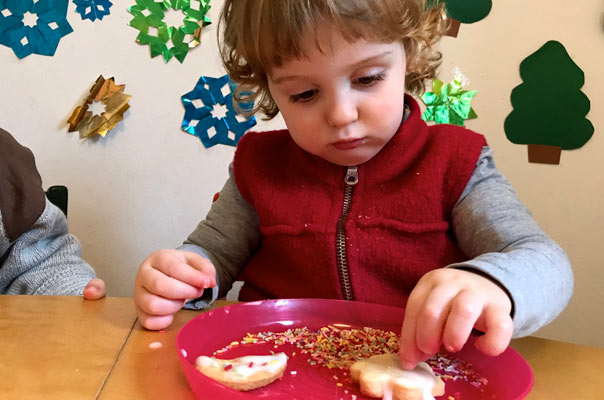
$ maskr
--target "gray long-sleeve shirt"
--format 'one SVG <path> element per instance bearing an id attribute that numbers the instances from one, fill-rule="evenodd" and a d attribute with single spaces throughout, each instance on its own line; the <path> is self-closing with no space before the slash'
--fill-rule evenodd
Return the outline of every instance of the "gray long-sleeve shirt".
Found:
<path id="1" fill-rule="evenodd" d="M 81 295 L 87 283 L 96 276 L 94 271 L 81 257 L 81 247 L 79 241 L 73 235 L 69 234 L 67 221 L 63 212 L 46 198 L 32 152 L 20 144 L 7 132 L 0 128 L 0 294 L 73 295 Z"/>
<path id="2" fill-rule="evenodd" d="M 83 290 L 90 280 L 96 277 L 94 271 L 81 256 L 81 246 L 77 238 L 69 233 L 66 218 L 61 210 L 46 199 L 44 210 L 40 216 L 30 228 L 13 242 L 9 244 L 4 228 L 0 222 L 0 249 L 7 249 L 0 258 L 0 294 L 63 295 L 82 295 Z"/>
<path id="3" fill-rule="evenodd" d="M 542 231 L 527 209 L 519 200 L 509 182 L 495 167 L 491 148 L 485 145 L 469 182 L 452 210 L 452 225 L 459 247 L 469 258 L 466 262 L 453 264 L 446 267 L 476 270 L 488 276 L 506 289 L 513 303 L 514 337 L 529 335 L 555 318 L 569 302 L 573 289 L 573 276 L 569 261 L 564 251 Z M 180 249 L 197 253 L 212 260 L 217 272 L 217 287 L 205 293 L 203 297 L 187 303 L 186 308 L 201 308 L 223 295 L 230 289 L 233 282 L 261 241 L 257 213 L 241 196 L 235 183 L 231 166 L 229 170 L 229 177 L 221 191 L 218 200 L 214 202 L 205 220 L 201 221 Z"/>

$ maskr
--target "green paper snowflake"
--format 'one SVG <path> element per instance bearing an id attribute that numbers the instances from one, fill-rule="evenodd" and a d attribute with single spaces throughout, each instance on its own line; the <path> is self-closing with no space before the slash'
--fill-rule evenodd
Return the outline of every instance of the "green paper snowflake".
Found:
<path id="1" fill-rule="evenodd" d="M 459 79 L 455 78 L 452 82 L 446 85 L 441 81 L 437 79 L 433 79 L 432 92 L 428 92 L 420 97 L 428 107 L 421 117 L 426 121 L 433 121 L 437 124 L 451 124 L 463 126 L 465 120 L 477 118 L 477 115 L 471 106 L 471 102 L 477 93 L 476 90 L 469 91 L 461 89 L 463 85 Z"/>
<path id="2" fill-rule="evenodd" d="M 128 24 L 140 31 L 136 39 L 139 44 L 149 44 L 151 51 L 151 57 L 162 55 L 166 64 L 173 56 L 182 64 L 190 48 L 196 47 L 200 43 L 201 29 L 211 23 L 207 15 L 210 8 L 209 0 L 163 0 L 163 2 L 156 2 L 152 0 L 136 0 L 136 5 L 131 6 L 127 9 L 134 17 Z M 165 12 L 170 9 L 181 11 L 184 16 L 181 27 L 168 26 L 164 20 Z"/>

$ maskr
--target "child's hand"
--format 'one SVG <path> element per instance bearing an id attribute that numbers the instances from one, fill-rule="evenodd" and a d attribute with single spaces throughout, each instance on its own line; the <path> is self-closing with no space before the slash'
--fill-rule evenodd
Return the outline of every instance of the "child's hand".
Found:
<path id="1" fill-rule="evenodd" d="M 425 360 L 439 351 L 442 345 L 450 352 L 459 351 L 466 342 L 473 328 L 486 333 L 475 342 L 477 348 L 485 354 L 494 356 L 503 352 L 509 344 L 513 330 L 513 324 L 510 316 L 511 308 L 511 301 L 506 292 L 493 281 L 476 273 L 459 269 L 448 268 L 431 271 L 422 277 L 410 295 L 406 308 L 401 336 L 400 357 L 403 368 L 411 369 L 420 361 Z"/>
<path id="2" fill-rule="evenodd" d="M 105 297 L 106 292 L 105 289 L 105 283 L 102 279 L 94 278 L 87 284 L 83 291 L 83 296 L 85 300 L 97 300 Z"/>
<path id="3" fill-rule="evenodd" d="M 138 316 L 142 325 L 148 329 L 157 330 L 165 328 L 170 325 L 176 312 L 183 306 L 186 300 L 200 297 L 205 289 L 216 285 L 216 272 L 212 262 L 195 253 L 168 249 L 154 252 L 146 259 L 141 264 L 135 280 L 134 301 Z"/>

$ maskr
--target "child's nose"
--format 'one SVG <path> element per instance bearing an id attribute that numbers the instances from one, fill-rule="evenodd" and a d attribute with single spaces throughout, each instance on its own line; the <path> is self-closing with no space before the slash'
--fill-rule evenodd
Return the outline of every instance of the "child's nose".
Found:
<path id="1" fill-rule="evenodd" d="M 354 122 L 358 119 L 358 112 L 356 104 L 352 99 L 345 96 L 335 96 L 328 106 L 327 113 L 327 121 L 330 126 L 335 127 L 339 127 L 348 125 Z"/>

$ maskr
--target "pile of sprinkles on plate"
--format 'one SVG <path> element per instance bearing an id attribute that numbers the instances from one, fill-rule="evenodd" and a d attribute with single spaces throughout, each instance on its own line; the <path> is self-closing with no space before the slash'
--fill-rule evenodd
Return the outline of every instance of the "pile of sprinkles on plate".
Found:
<path id="1" fill-rule="evenodd" d="M 353 328 L 341 328 L 329 325 L 312 332 L 306 327 L 289 329 L 283 332 L 269 332 L 249 333 L 239 341 L 234 342 L 222 349 L 215 352 L 214 356 L 241 344 L 250 344 L 273 343 L 277 347 L 284 344 L 292 344 L 299 348 L 302 354 L 308 354 L 308 364 L 323 366 L 329 368 L 348 369 L 352 363 L 360 359 L 367 358 L 373 355 L 397 352 L 399 347 L 398 342 L 398 336 L 394 332 L 368 327 L 359 329 Z"/>
<path id="2" fill-rule="evenodd" d="M 399 337 L 395 332 L 368 327 L 358 328 L 345 328 L 329 325 L 316 330 L 310 330 L 306 327 L 292 328 L 282 332 L 275 332 L 269 331 L 254 333 L 248 333 L 241 340 L 233 342 L 219 350 L 215 351 L 213 355 L 217 356 L 238 346 L 261 344 L 273 344 L 275 349 L 284 344 L 291 344 L 300 349 L 300 353 L 308 356 L 307 361 L 310 365 L 326 367 L 332 369 L 348 370 L 354 361 L 385 353 L 397 353 L 399 349 Z M 483 388 L 488 383 L 487 379 L 481 376 L 475 372 L 471 363 L 459 359 L 447 353 L 438 353 L 425 362 L 431 366 L 435 373 L 444 380 L 463 381 L 479 389 Z M 291 356 L 296 356 L 296 352 L 292 352 Z M 450 400 L 457 398 L 449 396 Z"/>

